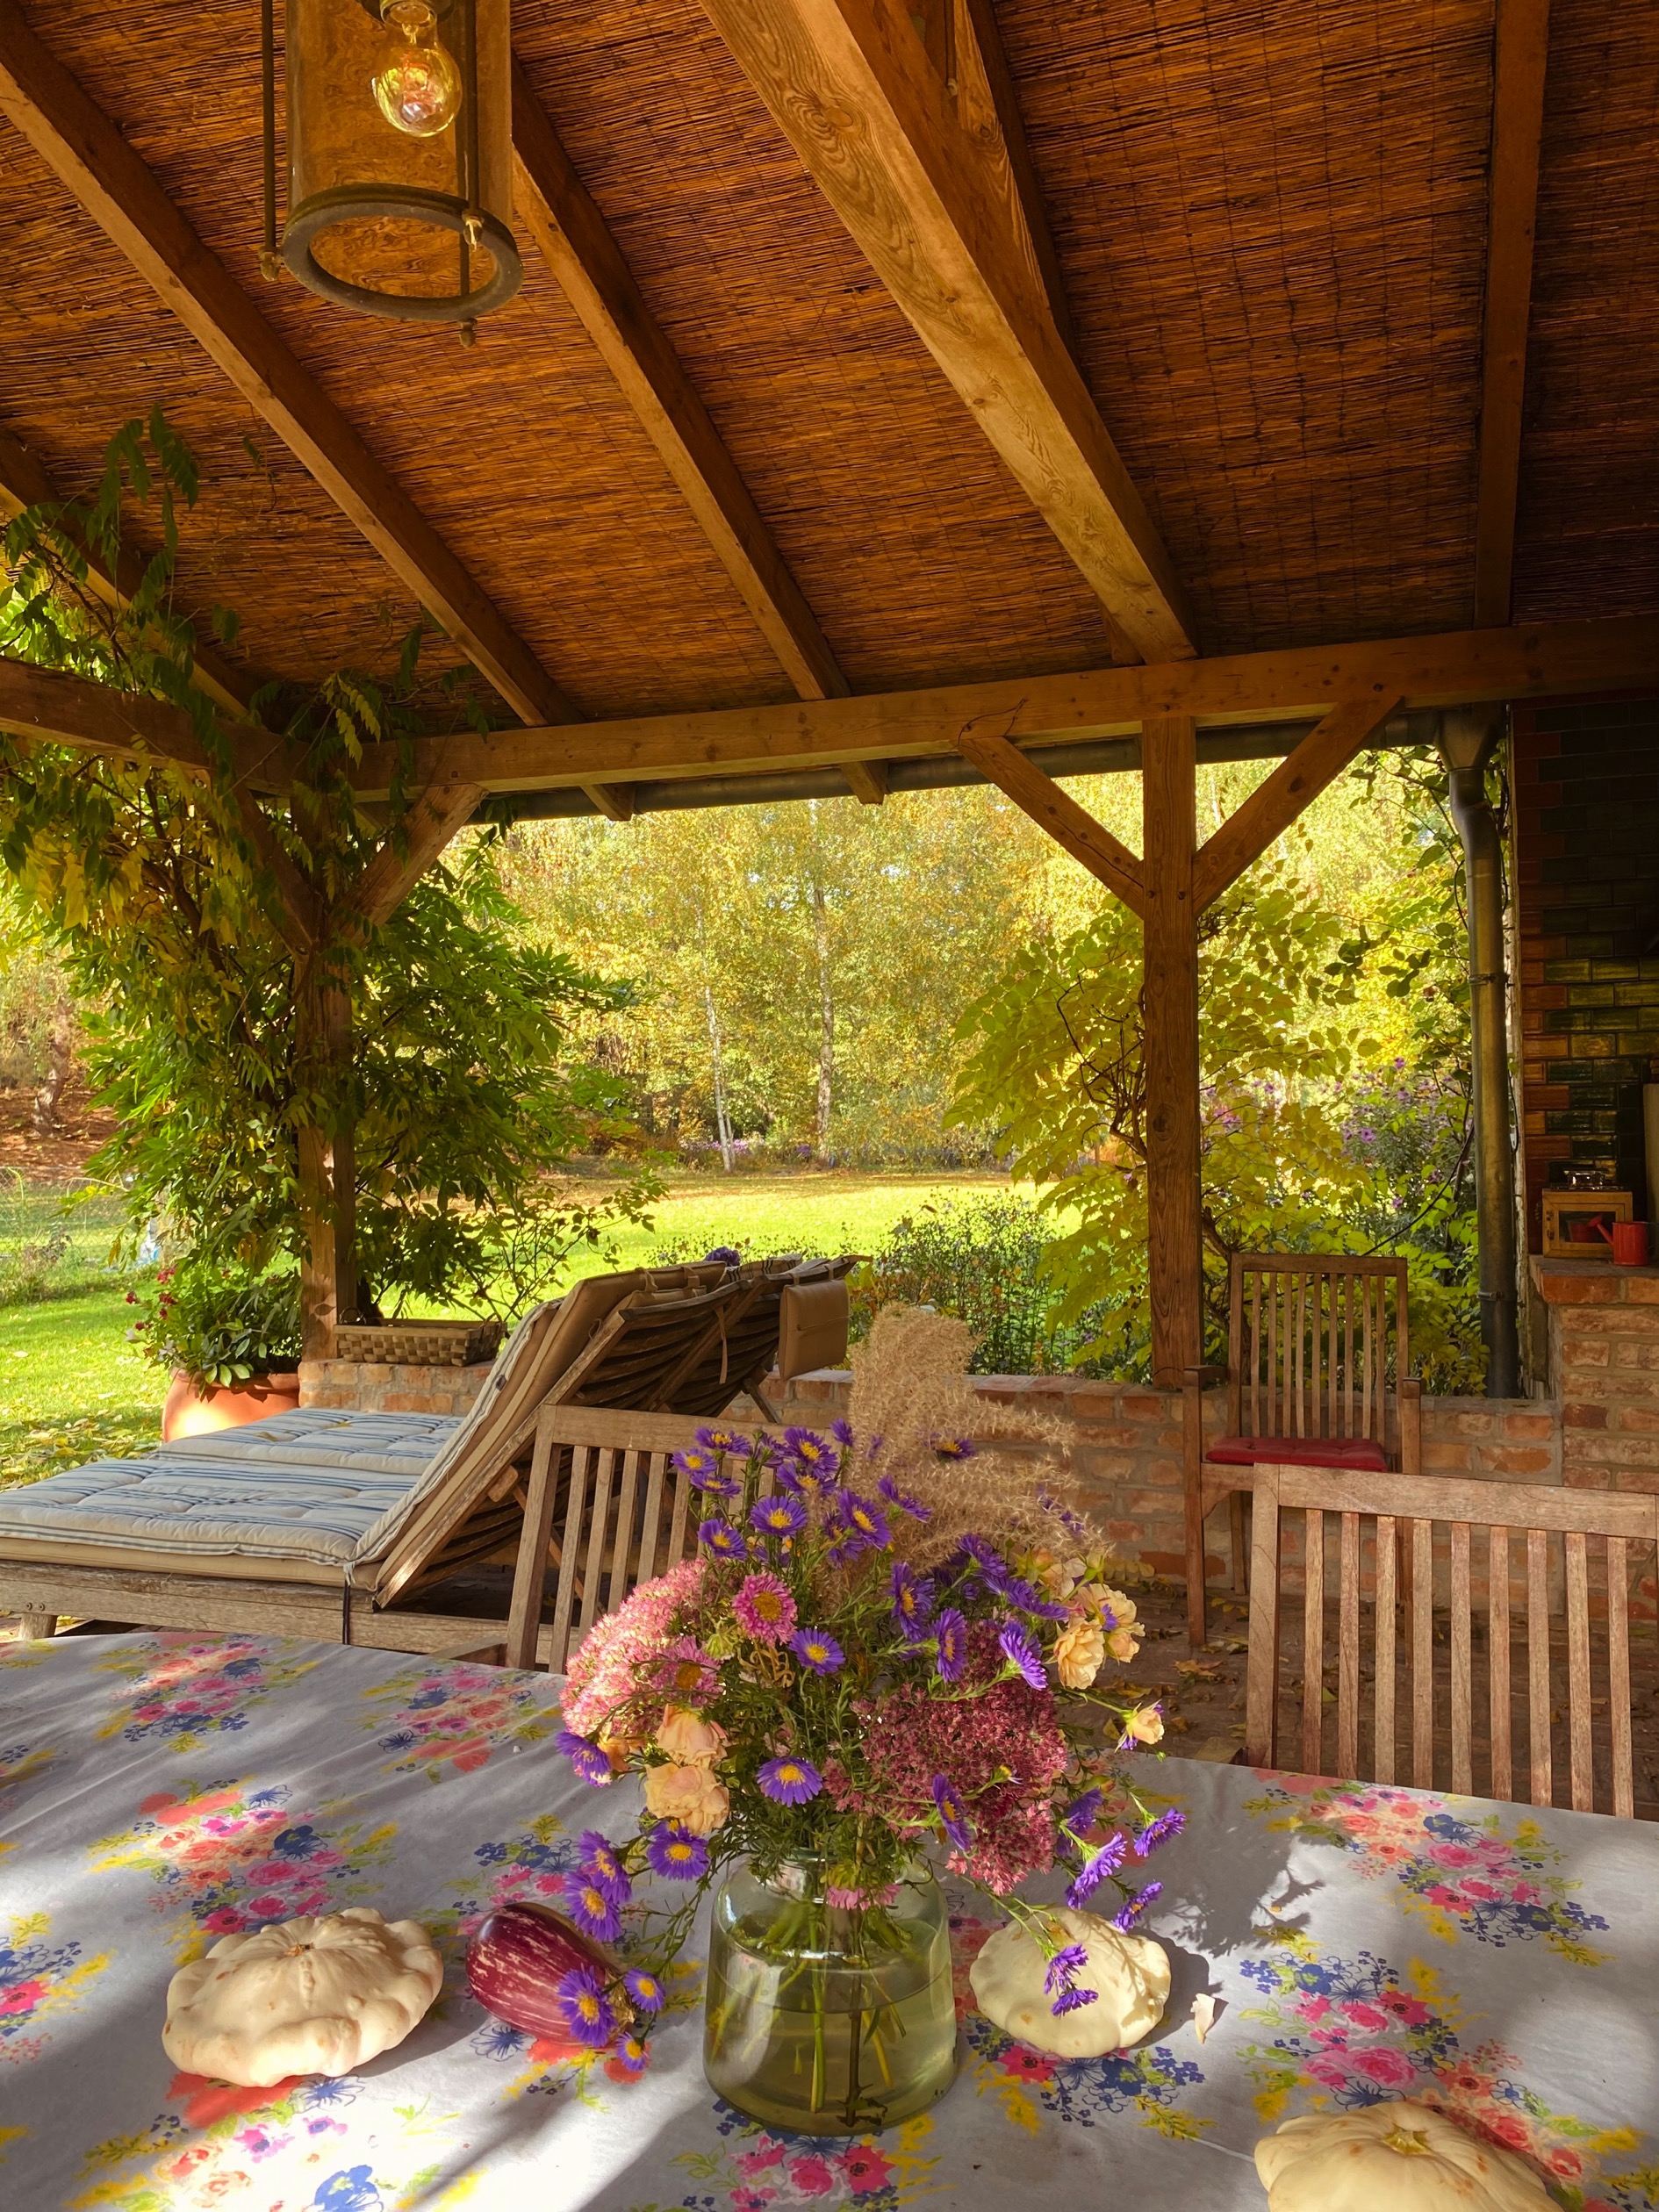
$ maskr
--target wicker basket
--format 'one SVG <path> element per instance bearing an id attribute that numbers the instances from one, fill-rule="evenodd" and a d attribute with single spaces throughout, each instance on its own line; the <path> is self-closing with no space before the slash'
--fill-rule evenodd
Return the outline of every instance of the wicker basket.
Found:
<path id="1" fill-rule="evenodd" d="M 346 1325 L 336 1329 L 335 1358 L 362 1363 L 461 1367 L 493 1359 L 504 1334 L 501 1323 L 460 1320 L 406 1321 L 375 1325 Z"/>

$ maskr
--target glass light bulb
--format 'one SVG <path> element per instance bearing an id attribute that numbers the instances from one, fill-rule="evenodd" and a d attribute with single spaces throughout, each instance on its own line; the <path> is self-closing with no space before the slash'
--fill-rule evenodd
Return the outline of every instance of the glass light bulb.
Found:
<path id="1" fill-rule="evenodd" d="M 427 0 L 385 0 L 383 18 L 402 34 L 403 41 L 371 81 L 377 101 L 387 121 L 402 133 L 418 138 L 434 137 L 450 126 L 459 111 L 463 95 L 462 75 L 453 57 L 436 39 L 436 14 Z"/>

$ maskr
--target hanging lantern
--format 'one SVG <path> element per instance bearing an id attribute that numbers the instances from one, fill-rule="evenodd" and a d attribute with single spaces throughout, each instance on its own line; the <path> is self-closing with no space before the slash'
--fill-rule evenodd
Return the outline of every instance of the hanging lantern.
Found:
<path id="1" fill-rule="evenodd" d="M 274 0 L 265 0 L 266 270 L 284 265 L 306 287 L 349 308 L 403 320 L 460 323 L 467 338 L 475 319 L 505 304 L 519 288 L 522 268 L 509 225 L 512 194 L 510 0 L 286 0 L 288 214 L 277 248 L 276 213 Z"/>

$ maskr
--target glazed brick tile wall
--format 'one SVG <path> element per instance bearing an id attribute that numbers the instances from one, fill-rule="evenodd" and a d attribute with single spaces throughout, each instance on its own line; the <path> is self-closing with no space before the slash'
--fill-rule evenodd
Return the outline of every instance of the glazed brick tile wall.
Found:
<path id="1" fill-rule="evenodd" d="M 1523 1120 L 1529 1246 L 1541 1249 L 1541 1192 L 1568 1163 L 1593 1167 L 1635 1193 L 1637 1214 L 1646 1212 L 1641 1086 L 1659 1075 L 1659 700 L 1515 709 L 1513 763 L 1523 1074 Z"/>

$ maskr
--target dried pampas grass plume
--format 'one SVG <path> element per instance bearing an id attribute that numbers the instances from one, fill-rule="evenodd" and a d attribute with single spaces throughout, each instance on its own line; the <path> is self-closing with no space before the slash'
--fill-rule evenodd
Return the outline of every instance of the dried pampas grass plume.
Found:
<path id="1" fill-rule="evenodd" d="M 855 1440 L 844 1479 L 865 1489 L 864 1470 L 888 1478 L 930 1510 L 925 1522 L 905 1519 L 895 1534 L 895 1551 L 921 1568 L 947 1557 L 963 1534 L 976 1533 L 1014 1548 L 1046 1548 L 1059 1555 L 1106 1550 L 1104 1537 L 1066 1505 L 1069 1458 L 1063 1426 L 1031 1404 L 993 1398 L 977 1390 L 967 1371 L 977 1339 L 966 1324 L 930 1310 L 894 1304 L 879 1310 L 865 1341 L 851 1353 L 852 1383 L 848 1418 Z M 948 1456 L 959 1440 L 973 1442 L 972 1457 Z"/>

